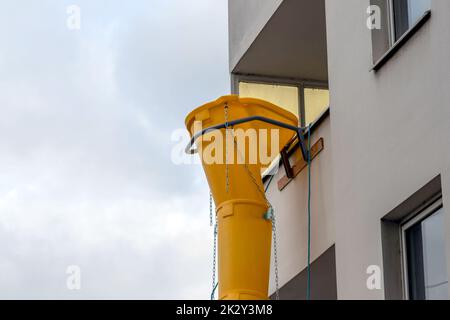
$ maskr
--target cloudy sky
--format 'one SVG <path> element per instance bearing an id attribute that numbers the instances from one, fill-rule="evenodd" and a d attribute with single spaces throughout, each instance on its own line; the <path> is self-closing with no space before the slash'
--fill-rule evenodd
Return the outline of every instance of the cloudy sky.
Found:
<path id="1" fill-rule="evenodd" d="M 200 166 L 179 166 L 172 163 L 171 154 L 175 143 L 171 138 L 174 131 L 183 128 L 185 115 L 195 107 L 229 92 L 227 34 L 227 0 L 137 0 L 126 2 L 119 0 L 2 0 L 0 15 L 0 287 L 0 298 L 123 299 L 208 299 L 211 290 L 212 230 L 209 224 L 209 192 Z M 81 290 L 68 290 L 66 270 L 71 264 L 81 267 Z M 81 30 L 69 29 L 67 23 L 71 16 L 66 11 L 71 4 L 81 8 Z"/>

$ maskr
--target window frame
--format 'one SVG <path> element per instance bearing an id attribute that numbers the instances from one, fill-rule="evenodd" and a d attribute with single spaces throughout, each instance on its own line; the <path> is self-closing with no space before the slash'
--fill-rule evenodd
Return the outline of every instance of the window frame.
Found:
<path id="1" fill-rule="evenodd" d="M 370 71 L 378 71 L 406 42 L 428 21 L 431 16 L 431 8 L 425 11 L 422 16 L 417 19 L 409 28 L 409 29 L 402 34 L 398 39 L 396 39 L 394 15 L 395 17 L 394 9 L 393 0 L 385 0 L 387 4 L 387 14 L 386 12 L 387 20 L 388 47 L 385 52 L 378 60 L 374 61 Z M 376 49 L 372 47 L 372 53 Z M 374 31 L 372 29 L 372 34 Z M 372 46 L 374 45 L 372 42 Z"/>
<path id="2" fill-rule="evenodd" d="M 232 93 L 239 95 L 239 82 L 245 82 L 255 84 L 259 84 L 289 86 L 295 87 L 298 89 L 299 121 L 299 125 L 303 127 L 306 125 L 305 110 L 305 100 L 304 89 L 322 89 L 329 90 L 329 86 L 327 82 L 323 81 L 308 80 L 300 79 L 294 79 L 264 76 L 233 74 L 232 75 Z"/>
<path id="3" fill-rule="evenodd" d="M 406 232 L 411 228 L 422 222 L 431 216 L 439 210 L 443 208 L 443 204 L 442 195 L 436 200 L 430 201 L 430 202 L 419 208 L 405 218 L 400 224 L 400 237 L 401 259 L 401 265 L 403 288 L 403 295 L 405 300 L 410 300 L 409 287 L 408 260 L 406 244 Z"/>
<path id="4" fill-rule="evenodd" d="M 421 20 L 422 20 L 424 15 L 427 15 L 428 12 L 431 12 L 431 8 L 424 11 L 420 17 L 414 22 L 408 28 L 398 39 L 396 39 L 397 35 L 396 34 L 395 11 L 394 4 L 394 0 L 387 0 L 388 2 L 388 6 L 387 6 L 389 10 L 388 15 L 389 40 L 390 47 L 392 47 L 398 42 L 399 42 L 402 37 L 412 29 L 413 29 L 416 24 Z M 408 14 L 409 15 L 409 11 Z M 408 17 L 409 20 L 409 16 Z"/>
<path id="5" fill-rule="evenodd" d="M 388 20 L 388 26 L 389 30 L 388 34 L 389 38 L 389 47 L 392 48 L 398 40 L 398 38 L 396 41 L 396 32 L 395 27 L 396 29 L 395 22 L 395 16 L 393 0 L 387 0 L 388 4 L 387 6 L 388 8 L 388 14 L 387 12 Z"/>

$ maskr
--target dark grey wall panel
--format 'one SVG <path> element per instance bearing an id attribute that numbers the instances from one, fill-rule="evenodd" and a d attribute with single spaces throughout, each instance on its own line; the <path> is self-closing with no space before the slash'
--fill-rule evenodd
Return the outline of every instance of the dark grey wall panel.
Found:
<path id="1" fill-rule="evenodd" d="M 311 264 L 311 300 L 336 300 L 337 296 L 336 273 L 335 246 L 333 245 Z M 280 299 L 285 300 L 306 300 L 307 276 L 307 271 L 305 269 L 284 286 L 280 290 Z M 274 296 L 271 297 L 273 300 Z"/>

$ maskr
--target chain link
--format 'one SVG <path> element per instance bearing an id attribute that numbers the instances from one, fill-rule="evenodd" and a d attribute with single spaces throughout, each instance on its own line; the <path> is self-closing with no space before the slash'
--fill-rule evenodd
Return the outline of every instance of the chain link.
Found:
<path id="1" fill-rule="evenodd" d="M 212 281 L 212 289 L 211 300 L 214 300 L 214 294 L 216 287 L 216 269 L 217 249 L 217 241 L 218 229 L 217 220 L 216 223 L 214 227 L 214 239 L 213 254 Z"/>
<path id="2" fill-rule="evenodd" d="M 217 217 L 215 213 L 213 213 L 213 199 L 211 191 L 210 194 L 210 226 L 214 226 L 214 236 L 213 251 L 213 255 L 212 276 L 212 285 L 211 300 L 214 300 L 214 294 L 216 287 L 216 270 L 217 248 L 217 238 L 218 230 Z M 214 225 L 214 221 L 215 219 L 215 223 Z"/>
<path id="3" fill-rule="evenodd" d="M 210 221 L 210 225 L 212 228 L 213 224 L 213 204 L 212 193 L 210 191 L 209 203 L 209 207 Z"/>
<path id="4" fill-rule="evenodd" d="M 277 242 L 277 241 L 276 220 L 275 215 L 272 208 L 272 232 L 273 238 L 274 254 L 275 284 L 276 289 L 275 296 L 276 300 L 279 300 L 279 284 L 278 265 Z"/>
<path id="5" fill-rule="evenodd" d="M 232 131 L 234 144 L 236 147 L 237 152 L 244 164 L 244 167 L 251 180 L 263 197 L 266 202 L 268 206 L 268 210 L 264 217 L 267 220 L 271 220 L 272 224 L 273 245 L 274 249 L 274 261 L 275 283 L 275 296 L 276 300 L 279 300 L 279 285 L 278 262 L 277 245 L 276 222 L 274 210 L 267 198 L 265 192 L 258 183 L 256 179 L 250 170 L 248 165 L 239 149 L 233 133 Z"/>
<path id="6" fill-rule="evenodd" d="M 266 202 L 268 206 L 268 210 L 264 218 L 272 221 L 272 229 L 274 252 L 275 290 L 276 288 L 275 296 L 277 301 L 279 298 L 279 286 L 278 263 L 276 221 L 274 211 L 272 206 L 268 200 L 264 191 L 252 173 L 242 154 L 238 148 L 234 135 L 233 129 L 230 131 L 228 123 L 228 104 L 225 104 L 224 108 L 225 124 L 225 159 L 226 181 L 226 192 L 229 192 L 228 146 L 228 135 L 231 134 L 234 144 L 239 155 L 243 161 L 245 169 L 252 182 L 257 188 L 258 191 Z M 216 286 L 216 266 L 217 244 L 217 216 L 216 219 L 216 223 L 214 229 L 214 238 L 213 261 L 212 292 L 211 299 L 214 300 L 214 293 Z M 213 225 L 212 210 L 212 196 L 210 193 L 210 224 Z"/>
<path id="7" fill-rule="evenodd" d="M 242 159 L 240 160 L 244 163 L 244 167 L 253 184 L 256 186 L 258 191 L 262 196 L 264 200 L 270 208 L 272 207 L 266 197 L 265 192 L 258 183 L 245 160 L 244 156 L 242 154 L 239 149 L 236 141 L 234 135 L 233 131 L 232 133 L 232 136 L 235 147 L 236 145 L 236 150 L 238 154 L 238 156 Z"/>
<path id="8" fill-rule="evenodd" d="M 228 165 L 229 161 L 228 156 L 228 137 L 229 133 L 228 116 L 228 105 L 226 102 L 224 108 L 225 125 L 226 129 L 225 130 L 225 160 L 226 180 L 226 191 L 228 194 L 229 190 L 229 170 Z"/>

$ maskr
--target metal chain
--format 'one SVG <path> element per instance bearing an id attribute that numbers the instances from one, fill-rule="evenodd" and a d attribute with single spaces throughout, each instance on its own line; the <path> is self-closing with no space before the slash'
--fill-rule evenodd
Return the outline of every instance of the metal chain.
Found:
<path id="1" fill-rule="evenodd" d="M 224 108 L 225 124 L 225 128 L 226 126 L 225 133 L 225 160 L 226 180 L 226 191 L 228 194 L 229 190 L 229 177 L 228 158 L 228 135 L 229 131 L 228 126 L 228 105 L 226 102 Z"/>
<path id="2" fill-rule="evenodd" d="M 212 201 L 213 203 L 212 194 L 210 191 L 209 204 L 209 208 L 210 212 L 209 210 L 210 216 L 210 225 L 212 228 L 213 224 L 213 206 Z"/>
<path id="3" fill-rule="evenodd" d="M 276 291 L 275 296 L 276 300 L 279 300 L 279 283 L 278 266 L 278 262 L 277 245 L 277 241 L 276 222 L 275 215 L 272 208 L 272 228 L 274 252 L 274 259 L 275 283 Z"/>
<path id="4" fill-rule="evenodd" d="M 251 180 L 255 185 L 257 189 L 262 195 L 268 206 L 268 210 L 264 218 L 268 220 L 271 220 L 272 224 L 272 229 L 274 252 L 274 260 L 275 282 L 275 296 L 276 300 L 279 300 L 279 285 L 278 262 L 277 245 L 276 222 L 274 210 L 267 198 L 264 190 L 262 190 L 256 179 L 250 170 L 247 163 L 243 160 L 245 160 L 242 154 L 239 149 L 233 133 L 233 140 L 236 147 L 237 152 L 241 159 L 244 163 L 244 167 L 246 170 Z"/>
<path id="5" fill-rule="evenodd" d="M 213 255 L 212 278 L 212 285 L 211 300 L 214 300 L 214 294 L 217 286 L 216 281 L 216 271 L 217 249 L 217 243 L 218 227 L 217 216 L 215 216 L 214 234 Z M 228 133 L 228 105 L 226 102 L 224 108 L 225 125 L 226 129 L 225 134 L 225 159 L 226 181 L 226 192 L 229 193 L 229 179 L 228 156 L 228 148 L 227 150 L 228 143 L 227 139 Z M 210 192 L 210 225 L 213 226 L 212 194 Z"/>
<path id="6" fill-rule="evenodd" d="M 213 251 L 213 255 L 212 276 L 212 285 L 211 300 L 214 300 L 214 294 L 216 287 L 216 268 L 217 248 L 217 227 L 218 229 L 217 221 L 217 217 L 213 212 L 213 199 L 211 191 L 210 194 L 210 226 L 214 226 L 214 236 Z M 213 217 L 215 217 L 215 223 L 214 225 L 214 221 Z"/>
<path id="7" fill-rule="evenodd" d="M 256 179 L 252 173 L 248 165 L 245 161 L 245 159 L 239 149 L 236 141 L 234 135 L 234 134 L 232 131 L 234 145 L 236 146 L 236 149 L 239 156 L 244 164 L 244 167 L 252 182 L 256 186 L 258 191 L 263 197 L 270 209 L 272 207 L 268 200 L 267 199 L 265 193 L 265 191 L 261 188 Z"/>
<path id="8" fill-rule="evenodd" d="M 273 244 L 274 248 L 274 258 L 275 284 L 276 290 L 275 294 L 276 300 L 279 300 L 279 286 L 278 263 L 277 243 L 276 226 L 276 221 L 274 211 L 272 206 L 268 200 L 266 196 L 265 192 L 258 183 L 256 179 L 250 170 L 245 160 L 238 147 L 235 139 L 233 130 L 231 129 L 232 138 L 239 156 L 240 156 L 243 161 L 245 169 L 252 182 L 257 188 L 258 191 L 266 202 L 268 206 L 268 210 L 264 218 L 268 220 L 271 220 L 272 224 Z M 226 103 L 224 107 L 225 125 L 226 130 L 225 141 L 225 146 L 226 188 L 227 194 L 229 191 L 229 179 L 228 156 L 228 136 L 229 132 L 228 119 L 228 106 Z M 214 241 L 213 284 L 213 289 L 211 299 L 213 299 L 213 295 L 216 287 L 215 281 L 216 261 L 216 253 L 217 231 L 217 222 L 216 222 L 214 234 Z"/>
<path id="9" fill-rule="evenodd" d="M 211 300 L 214 300 L 214 294 L 216 287 L 216 268 L 217 248 L 217 241 L 218 229 L 217 220 L 216 223 L 214 227 L 214 239 L 213 254 L 213 258 L 212 277 L 212 287 Z"/>
<path id="10" fill-rule="evenodd" d="M 215 284 L 215 263 L 216 257 L 215 259 L 216 254 L 216 250 L 215 231 L 214 233 L 214 237 L 213 254 L 213 258 L 212 277 L 212 282 L 213 290 L 211 294 L 211 300 L 213 300 L 213 295 Z M 210 206 L 210 225 L 212 228 L 213 224 L 213 217 L 212 198 L 212 193 L 210 192 L 209 202 Z"/>

